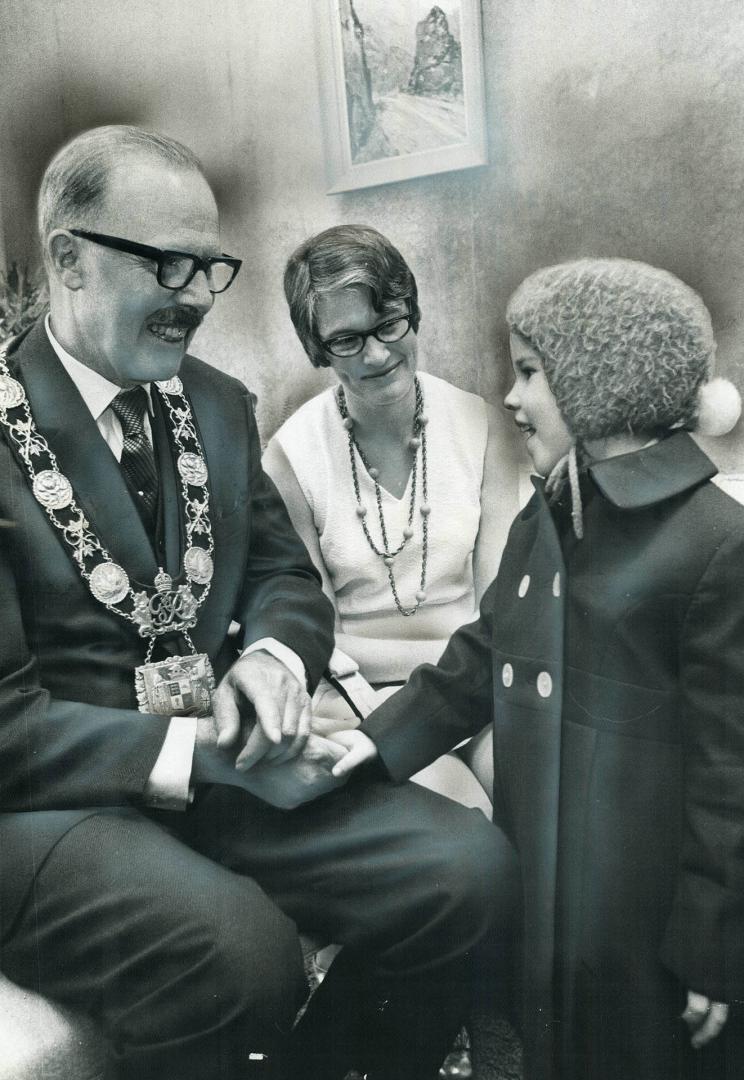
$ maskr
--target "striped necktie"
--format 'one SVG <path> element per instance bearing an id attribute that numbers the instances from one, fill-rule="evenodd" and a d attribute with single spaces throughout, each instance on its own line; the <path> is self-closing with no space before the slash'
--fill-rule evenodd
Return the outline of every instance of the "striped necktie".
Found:
<path id="1" fill-rule="evenodd" d="M 155 536 L 157 517 L 158 491 L 158 477 L 153 448 L 147 436 L 144 425 L 144 418 L 148 402 L 147 393 L 143 386 L 136 386 L 130 389 L 121 391 L 109 406 L 120 421 L 123 437 L 123 449 L 120 464 L 125 478 L 132 492 L 136 495 L 151 537 Z"/>

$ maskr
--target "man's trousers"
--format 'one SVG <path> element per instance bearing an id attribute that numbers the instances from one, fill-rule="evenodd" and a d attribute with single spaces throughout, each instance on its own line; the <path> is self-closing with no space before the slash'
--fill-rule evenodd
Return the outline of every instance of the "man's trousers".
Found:
<path id="1" fill-rule="evenodd" d="M 340 1080 L 352 1066 L 377 1077 L 433 1076 L 466 1004 L 468 957 L 491 928 L 507 868 L 495 831 L 483 816 L 416 786 L 357 778 L 344 787 L 293 811 L 278 811 L 238 790 L 217 785 L 203 791 L 186 814 L 146 814 L 135 809 L 99 809 L 69 830 L 38 869 L 33 890 L 2 944 L 0 966 L 12 980 L 88 1012 L 100 1023 L 110 1046 L 106 1080 L 236 1080 L 255 1076 Z M 294 1036 L 289 1034 L 306 991 L 297 928 L 345 946 Z"/>

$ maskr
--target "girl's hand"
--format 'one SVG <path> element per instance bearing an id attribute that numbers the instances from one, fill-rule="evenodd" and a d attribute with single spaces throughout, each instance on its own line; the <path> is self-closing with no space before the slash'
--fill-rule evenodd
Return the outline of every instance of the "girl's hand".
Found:
<path id="1" fill-rule="evenodd" d="M 718 1035 L 727 1021 L 729 1009 L 728 1004 L 711 1001 L 707 996 L 688 990 L 686 1007 L 681 1017 L 692 1031 L 691 1043 L 694 1048 L 700 1048 Z"/>
<path id="2" fill-rule="evenodd" d="M 333 733 L 329 738 L 346 748 L 347 752 L 336 764 L 332 770 L 332 775 L 337 778 L 342 778 L 364 763 L 375 759 L 378 753 L 375 743 L 366 735 L 358 730 L 348 730 Z"/>

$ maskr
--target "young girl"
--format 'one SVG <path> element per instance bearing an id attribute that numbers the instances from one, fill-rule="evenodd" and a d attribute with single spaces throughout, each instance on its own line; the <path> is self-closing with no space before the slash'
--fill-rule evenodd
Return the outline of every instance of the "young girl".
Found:
<path id="1" fill-rule="evenodd" d="M 538 271 L 511 298 L 507 311 L 515 382 L 506 399 L 538 473 L 533 498 L 513 524 L 497 578 L 483 597 L 480 619 L 456 632 L 437 666 L 425 665 L 357 731 L 340 736 L 349 749 L 338 773 L 377 756 L 393 778 L 402 779 L 479 727 L 487 710 L 494 716 L 494 842 L 516 850 L 521 888 L 522 964 L 519 1007 L 527 1080 L 672 1080 L 700 1076 L 729 1080 L 744 1075 L 740 1028 L 731 1005 L 744 997 L 744 509 L 710 482 L 717 470 L 687 432 L 694 428 L 721 435 L 738 419 L 739 399 L 732 385 L 710 378 L 715 346 L 708 312 L 699 297 L 674 276 L 643 264 L 622 260 L 583 260 Z"/>

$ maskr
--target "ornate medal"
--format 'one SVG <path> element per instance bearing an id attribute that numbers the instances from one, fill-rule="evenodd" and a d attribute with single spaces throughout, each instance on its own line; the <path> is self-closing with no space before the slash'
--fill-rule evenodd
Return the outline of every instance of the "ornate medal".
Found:
<path id="1" fill-rule="evenodd" d="M 146 637 L 187 630 L 195 626 L 198 603 L 186 584 L 174 588 L 171 577 L 161 569 L 155 579 L 156 591 L 154 595 L 143 591 L 134 594 L 134 604 L 133 619 L 138 624 L 140 635 Z"/>
<path id="2" fill-rule="evenodd" d="M 91 592 L 102 604 L 115 604 L 123 600 L 129 590 L 129 579 L 122 567 L 112 562 L 102 562 L 95 567 L 90 576 L 89 585 Z"/>
<path id="3" fill-rule="evenodd" d="M 133 624 L 147 643 L 145 663 L 136 669 L 135 684 L 140 710 L 171 715 L 209 715 L 214 678 L 208 656 L 196 653 L 188 631 L 196 625 L 198 611 L 208 595 L 213 574 L 213 542 L 209 512 L 208 470 L 190 407 L 179 377 L 155 384 L 166 407 L 177 452 L 186 540 L 182 569 L 176 582 L 161 567 L 151 586 L 133 586 L 125 569 L 113 560 L 77 504 L 71 484 L 58 467 L 55 454 L 36 427 L 23 385 L 9 374 L 4 350 L 0 350 L 0 419 L 25 466 L 34 495 L 60 533 L 92 595 L 110 611 Z M 154 663 L 149 662 L 156 640 L 165 635 L 181 635 L 193 653 Z"/>
<path id="4" fill-rule="evenodd" d="M 55 469 L 48 469 L 36 473 L 33 482 L 33 492 L 35 497 L 45 508 L 53 510 L 63 509 L 71 504 L 73 496 L 72 488 L 66 477 Z"/>
<path id="5" fill-rule="evenodd" d="M 156 384 L 159 390 L 164 393 L 170 395 L 183 395 L 183 384 L 178 376 L 175 376 L 168 380 L 158 381 Z"/>
<path id="6" fill-rule="evenodd" d="M 165 715 L 204 716 L 211 714 L 211 694 L 215 685 L 214 675 L 208 657 L 202 654 L 180 656 L 140 666 L 135 670 L 135 687 L 140 711 Z"/>
<path id="7" fill-rule="evenodd" d="M 197 583 L 204 584 L 208 583 L 211 579 L 213 575 L 213 561 L 209 554 L 202 547 L 191 547 L 185 552 L 184 559 L 184 567 L 189 578 Z"/>
<path id="8" fill-rule="evenodd" d="M 25 393 L 22 384 L 8 375 L 0 375 L 0 407 L 6 410 L 17 407 L 25 400 Z"/>
<path id="9" fill-rule="evenodd" d="M 185 452 L 179 456 L 177 464 L 179 472 L 184 480 L 189 484 L 196 486 L 203 486 L 207 483 L 208 473 L 206 463 L 201 455 L 193 453 Z"/>

